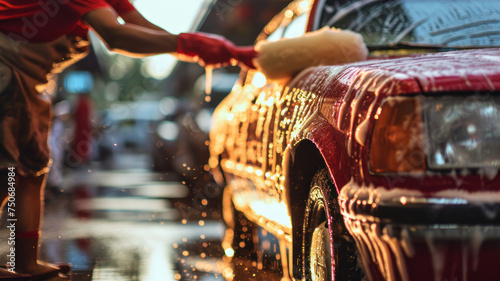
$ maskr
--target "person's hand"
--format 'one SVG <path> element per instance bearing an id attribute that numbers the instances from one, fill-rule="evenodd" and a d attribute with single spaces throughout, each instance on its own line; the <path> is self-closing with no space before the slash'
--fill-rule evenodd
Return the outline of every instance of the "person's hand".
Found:
<path id="1" fill-rule="evenodd" d="M 190 60 L 199 61 L 197 62 L 204 66 L 210 65 L 218 67 L 219 66 L 223 66 L 231 63 L 234 58 L 234 51 L 236 47 L 233 43 L 221 36 L 220 36 L 198 32 L 193 33 L 182 33 L 177 36 L 177 51 L 179 55 L 186 57 Z"/>

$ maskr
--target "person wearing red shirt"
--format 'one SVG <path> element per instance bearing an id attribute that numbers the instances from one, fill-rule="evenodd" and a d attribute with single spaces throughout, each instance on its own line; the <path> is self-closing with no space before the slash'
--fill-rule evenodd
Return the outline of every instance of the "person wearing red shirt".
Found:
<path id="1" fill-rule="evenodd" d="M 0 279 L 15 280 L 56 280 L 61 272 L 65 272 L 69 268 L 62 266 L 58 267 L 38 261 L 38 245 L 44 182 L 49 164 L 49 149 L 47 143 L 51 117 L 51 104 L 43 94 L 43 85 L 47 83 L 49 74 L 59 71 L 87 53 L 87 31 L 92 28 L 107 46 L 111 50 L 134 56 L 144 56 L 165 53 L 175 54 L 181 59 L 197 62 L 204 65 L 222 66 L 236 61 L 247 67 L 254 67 L 252 61 L 256 54 L 252 47 L 237 47 L 223 37 L 204 33 L 183 33 L 175 35 L 168 32 L 146 20 L 127 0 L 0 0 L 0 197 L 4 204 L 15 197 L 16 210 L 15 241 L 15 262 L 8 263 L 9 269 L 0 269 Z M 10 178 L 14 179 L 17 192 L 13 193 L 6 184 Z M 123 18 L 124 24 L 119 22 L 119 17 Z"/>

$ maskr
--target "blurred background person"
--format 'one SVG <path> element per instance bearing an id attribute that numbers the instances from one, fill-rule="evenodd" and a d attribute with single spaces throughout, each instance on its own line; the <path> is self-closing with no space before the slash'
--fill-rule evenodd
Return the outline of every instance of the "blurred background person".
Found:
<path id="1" fill-rule="evenodd" d="M 71 156 L 76 162 L 77 166 L 88 164 L 91 159 L 91 155 L 94 149 L 92 137 L 93 136 L 92 117 L 94 114 L 94 105 L 89 93 L 87 92 L 78 94 L 73 117 L 74 125 L 74 136 L 72 144 Z"/>

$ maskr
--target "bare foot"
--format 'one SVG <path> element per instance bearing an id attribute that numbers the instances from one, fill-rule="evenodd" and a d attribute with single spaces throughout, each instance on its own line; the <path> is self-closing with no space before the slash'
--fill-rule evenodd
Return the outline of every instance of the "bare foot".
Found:
<path id="1" fill-rule="evenodd" d="M 16 268 L 16 273 L 22 274 L 33 275 L 38 275 L 43 276 L 45 277 L 40 279 L 52 280 L 68 280 L 64 278 L 67 272 L 61 273 L 61 269 L 55 265 L 40 261 L 37 261 L 37 264 L 29 266 L 30 267 L 20 268 Z M 59 277 L 59 279 L 54 278 Z"/>
<path id="2" fill-rule="evenodd" d="M 69 272 L 71 268 L 70 267 L 69 265 L 63 264 L 64 265 L 53 264 L 41 261 L 37 261 L 38 265 L 44 267 L 48 268 L 49 269 L 55 269 L 60 271 L 65 274 Z"/>
<path id="3" fill-rule="evenodd" d="M 0 268 L 0 279 L 4 279 L 8 277 L 9 279 L 12 278 L 12 280 L 16 280 L 16 279 L 21 277 L 21 279 L 24 275 L 17 273 L 15 273 L 3 268 Z M 27 280 L 29 280 L 27 276 L 26 279 Z"/>

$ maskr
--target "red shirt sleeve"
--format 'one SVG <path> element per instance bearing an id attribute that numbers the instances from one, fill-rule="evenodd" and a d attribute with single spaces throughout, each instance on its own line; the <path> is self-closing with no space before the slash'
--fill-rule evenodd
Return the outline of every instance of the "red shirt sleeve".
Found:
<path id="1" fill-rule="evenodd" d="M 82 16 L 92 11 L 103 8 L 113 8 L 120 16 L 135 10 L 135 9 L 128 0 L 42 0 L 0 0 L 0 32 L 18 40 L 40 43 L 52 41 L 65 34 L 72 34 L 84 36 L 89 28 L 81 20 Z M 44 24 L 39 24 L 41 20 Z"/>
<path id="2" fill-rule="evenodd" d="M 75 17 L 80 17 L 91 11 L 102 8 L 111 7 L 120 15 L 122 15 L 131 11 L 135 10 L 134 6 L 127 0 L 70 0 L 68 4 L 67 4 L 70 9 L 75 12 Z"/>
<path id="3" fill-rule="evenodd" d="M 68 0 L 70 1 L 66 4 L 68 9 L 71 11 L 76 18 L 80 18 L 87 13 L 92 11 L 95 10 L 102 8 L 110 7 L 110 5 L 107 1 L 103 0 Z"/>
<path id="4" fill-rule="evenodd" d="M 108 2 L 114 9 L 119 15 L 123 15 L 129 12 L 134 11 L 136 10 L 134 6 L 128 1 L 130 0 L 107 0 Z"/>
<path id="5" fill-rule="evenodd" d="M 123 15 L 136 9 L 128 0 L 69 0 L 68 7 L 73 11 L 76 18 L 80 18 L 87 13 L 97 9 L 111 7 L 120 15 Z M 78 25 L 73 29 L 72 33 L 79 36 L 84 37 L 88 29 L 88 27 L 83 21 L 79 21 Z"/>

